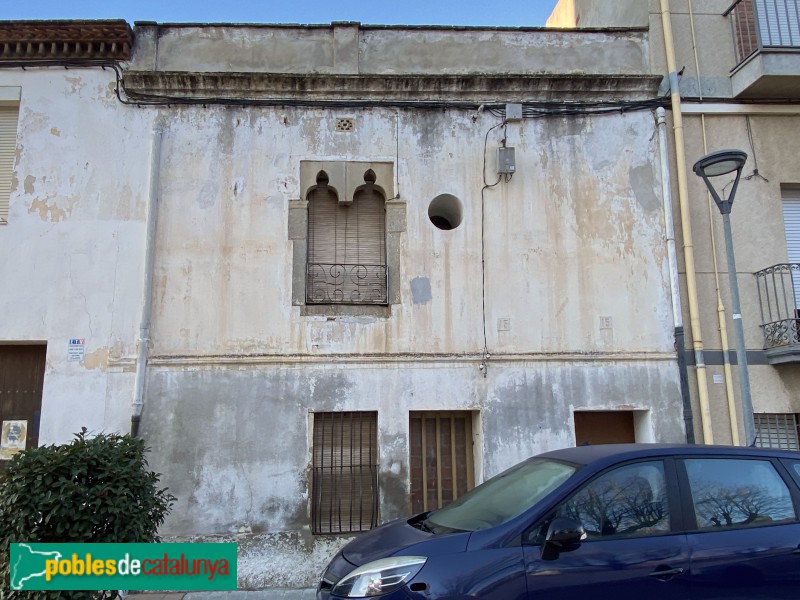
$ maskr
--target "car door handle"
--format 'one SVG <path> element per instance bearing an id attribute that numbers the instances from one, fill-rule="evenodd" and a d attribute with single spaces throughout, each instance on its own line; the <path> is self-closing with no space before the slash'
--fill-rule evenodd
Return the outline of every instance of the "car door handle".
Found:
<path id="1" fill-rule="evenodd" d="M 674 568 L 672 569 L 666 568 L 662 569 L 657 569 L 649 574 L 649 576 L 660 580 L 665 581 L 671 579 L 676 576 L 683 574 L 686 570 L 683 568 Z"/>

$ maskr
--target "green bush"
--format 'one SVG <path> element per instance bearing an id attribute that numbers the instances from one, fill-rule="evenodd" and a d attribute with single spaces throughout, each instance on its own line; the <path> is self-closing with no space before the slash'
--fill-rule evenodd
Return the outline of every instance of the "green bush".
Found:
<path id="1" fill-rule="evenodd" d="M 158 489 L 159 475 L 148 470 L 144 441 L 129 435 L 102 434 L 89 438 L 84 427 L 69 444 L 44 446 L 18 453 L 9 462 L 5 471 L 0 473 L 0 599 L 30 599 L 43 600 L 114 597 L 115 592 L 18 592 L 9 590 L 9 544 L 20 542 L 46 543 L 50 542 L 127 543 L 159 541 L 157 530 L 169 512 L 175 499 L 166 489 Z"/>

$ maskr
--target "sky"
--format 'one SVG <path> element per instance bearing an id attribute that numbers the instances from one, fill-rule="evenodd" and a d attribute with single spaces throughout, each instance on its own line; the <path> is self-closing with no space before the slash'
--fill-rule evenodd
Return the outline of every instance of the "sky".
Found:
<path id="1" fill-rule="evenodd" d="M 123 19 L 132 24 L 137 21 L 208 23 L 214 22 L 235 23 L 280 23 L 325 24 L 335 21 L 355 21 L 365 24 L 398 25 L 477 25 L 490 26 L 543 27 L 557 0 L 493 0 L 481 2 L 474 0 L 408 0 L 402 1 L 370 0 L 82 0 L 0 0 L 0 20 L 54 19 Z"/>

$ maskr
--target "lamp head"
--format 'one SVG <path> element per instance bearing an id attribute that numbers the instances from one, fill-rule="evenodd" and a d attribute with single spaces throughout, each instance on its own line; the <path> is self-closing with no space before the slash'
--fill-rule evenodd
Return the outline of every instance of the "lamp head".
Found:
<path id="1" fill-rule="evenodd" d="M 727 149 L 710 153 L 698 160 L 693 167 L 695 174 L 702 178 L 721 213 L 725 215 L 730 214 L 732 205 L 743 167 L 747 159 L 747 154 L 739 150 Z M 709 178 L 734 173 L 736 174 L 733 186 L 727 199 L 720 197 Z"/>
<path id="2" fill-rule="evenodd" d="M 747 154 L 740 150 L 728 149 L 724 149 L 707 154 L 696 162 L 693 167 L 693 170 L 698 176 L 713 177 L 724 175 L 735 171 L 739 171 L 743 168 L 747 158 Z"/>

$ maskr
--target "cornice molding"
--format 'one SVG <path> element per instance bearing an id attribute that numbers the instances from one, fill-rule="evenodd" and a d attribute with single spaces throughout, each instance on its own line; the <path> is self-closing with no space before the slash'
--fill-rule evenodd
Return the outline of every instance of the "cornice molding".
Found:
<path id="1" fill-rule="evenodd" d="M 0 21 L 0 61 L 49 60 L 96 60 L 100 59 L 120 61 L 130 60 L 133 43 L 133 32 L 125 20 L 71 20 L 69 21 Z"/>
<path id="2" fill-rule="evenodd" d="M 657 92 L 661 77 L 650 75 L 520 74 L 413 75 L 242 73 L 139 71 L 125 71 L 123 75 L 123 89 L 131 101 L 164 99 L 209 100 L 229 99 L 234 100 L 317 102 L 333 101 L 458 102 L 498 103 L 544 101 L 583 101 L 642 100 L 652 98 Z"/>

